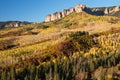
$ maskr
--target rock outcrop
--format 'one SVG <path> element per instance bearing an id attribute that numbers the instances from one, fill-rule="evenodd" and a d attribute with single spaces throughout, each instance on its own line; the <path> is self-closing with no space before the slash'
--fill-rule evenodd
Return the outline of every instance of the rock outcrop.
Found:
<path id="1" fill-rule="evenodd" d="M 0 28 L 4 28 L 13 27 L 18 27 L 23 26 L 27 24 L 32 24 L 30 22 L 26 22 L 14 21 L 9 21 L 5 22 L 0 22 Z"/>
<path id="2" fill-rule="evenodd" d="M 110 9 L 106 8 L 105 7 L 104 14 L 108 15 L 109 14 L 109 10 Z"/>
<path id="3" fill-rule="evenodd" d="M 113 10 L 115 12 L 119 11 L 120 10 L 120 6 L 116 6 Z"/>
<path id="4" fill-rule="evenodd" d="M 80 13 L 81 12 L 86 8 L 88 7 L 85 5 L 84 5 L 79 4 L 75 6 L 75 12 Z"/>
<path id="5" fill-rule="evenodd" d="M 113 6 L 115 7 L 111 7 L 99 8 L 94 8 L 93 7 L 92 12 L 96 12 L 96 13 L 101 11 L 102 13 L 103 11 L 103 15 L 108 15 L 114 13 L 118 11 L 120 11 L 120 6 Z M 96 15 L 95 13 L 94 15 Z"/>
<path id="6" fill-rule="evenodd" d="M 101 16 L 104 15 L 108 15 L 118 11 L 120 11 L 120 6 L 108 7 L 104 7 L 94 8 L 90 8 L 85 5 L 77 4 L 79 5 L 77 5 L 73 8 L 65 9 L 61 12 L 57 12 L 49 15 L 47 16 L 46 17 L 45 22 L 53 21 L 59 19 L 60 19 L 72 13 L 72 12 L 76 12 L 79 13 L 84 11 L 85 12 L 89 14 Z"/>
<path id="7" fill-rule="evenodd" d="M 78 13 L 83 11 L 85 7 L 86 9 L 87 6 L 86 5 L 82 5 L 78 4 L 78 6 L 77 4 L 75 8 L 64 9 L 62 12 L 57 12 L 49 15 L 47 16 L 46 17 L 45 22 L 53 21 L 57 19 L 60 19 L 72 13 L 73 12 L 77 12 Z"/>
<path id="8" fill-rule="evenodd" d="M 68 15 L 76 10 L 73 8 L 71 8 L 65 11 L 68 13 L 65 15 Z"/>
<path id="9" fill-rule="evenodd" d="M 51 21 L 51 15 L 47 15 L 45 20 L 46 22 Z"/>
<path id="10" fill-rule="evenodd" d="M 62 12 L 62 17 L 65 17 L 67 14 L 67 10 L 64 9 Z"/>

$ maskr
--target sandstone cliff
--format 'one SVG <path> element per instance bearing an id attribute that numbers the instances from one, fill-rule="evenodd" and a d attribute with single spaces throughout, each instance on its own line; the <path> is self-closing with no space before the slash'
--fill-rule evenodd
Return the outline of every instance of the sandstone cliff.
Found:
<path id="1" fill-rule="evenodd" d="M 86 5 L 82 5 L 78 4 L 80 5 L 76 5 L 75 8 L 70 8 L 65 10 L 65 9 L 61 12 L 57 12 L 49 15 L 47 16 L 46 17 L 45 21 L 47 22 L 57 20 L 55 19 L 60 19 L 68 15 L 73 12 L 77 12 L 77 13 L 81 12 L 86 8 L 88 7 Z"/>
<path id="2" fill-rule="evenodd" d="M 0 22 L 0 28 L 15 27 L 18 27 L 23 26 L 27 24 L 32 24 L 30 22 L 26 22 L 14 21 L 7 21 L 5 22 Z"/>
<path id="3" fill-rule="evenodd" d="M 108 15 L 114 13 L 118 11 L 120 11 L 120 6 L 108 7 L 104 7 L 94 8 L 90 8 L 86 6 L 88 5 L 77 4 L 79 5 L 77 5 L 73 8 L 65 9 L 61 12 L 57 12 L 52 14 L 48 14 L 50 15 L 46 16 L 45 21 L 46 22 L 52 21 L 63 18 L 64 17 L 68 15 L 73 12 L 75 12 L 79 13 L 84 11 L 89 14 L 101 16 L 102 15 Z"/>

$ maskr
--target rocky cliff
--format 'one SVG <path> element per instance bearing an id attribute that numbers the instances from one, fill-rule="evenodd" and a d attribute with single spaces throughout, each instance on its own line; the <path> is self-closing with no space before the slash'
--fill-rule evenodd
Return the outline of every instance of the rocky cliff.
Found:
<path id="1" fill-rule="evenodd" d="M 120 11 L 120 6 L 106 7 L 92 8 L 90 8 L 86 5 L 79 4 L 77 5 L 73 8 L 65 9 L 61 12 L 57 12 L 52 14 L 47 15 L 45 19 L 45 22 L 53 21 L 59 19 L 60 19 L 68 15 L 73 12 L 75 12 L 79 13 L 84 11 L 84 12 L 94 15 L 99 15 L 97 16 L 105 15 L 109 15 L 114 13 L 118 11 Z"/>
<path id="2" fill-rule="evenodd" d="M 0 22 L 0 28 L 15 27 L 19 27 L 27 24 L 32 24 L 30 22 L 26 22 L 14 21 L 8 21 L 4 22 Z"/>

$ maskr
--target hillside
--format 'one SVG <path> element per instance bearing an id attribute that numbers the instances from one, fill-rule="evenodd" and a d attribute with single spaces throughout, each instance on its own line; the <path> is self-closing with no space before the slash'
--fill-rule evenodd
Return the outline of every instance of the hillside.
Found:
<path id="1" fill-rule="evenodd" d="M 119 65 L 120 59 L 120 20 L 118 17 L 110 16 L 104 15 L 106 16 L 98 16 L 89 14 L 85 12 L 78 13 L 74 12 L 70 14 L 63 18 L 48 22 L 44 22 L 37 24 L 29 24 L 25 25 L 22 27 L 1 29 L 0 32 L 0 79 L 3 80 L 118 80 L 120 79 L 119 74 L 120 76 L 120 63 Z"/>

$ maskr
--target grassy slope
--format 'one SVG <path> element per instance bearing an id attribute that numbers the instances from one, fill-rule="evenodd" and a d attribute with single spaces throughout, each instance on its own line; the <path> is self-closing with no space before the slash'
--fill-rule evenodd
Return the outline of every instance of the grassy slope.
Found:
<path id="1" fill-rule="evenodd" d="M 36 24 L 25 26 L 26 27 L 15 28 L 0 30 L 1 35 L 0 33 L 1 38 L 0 39 L 1 45 L 0 49 L 4 51 L 1 51 L 1 53 L 7 52 L 4 50 L 6 49 L 11 49 L 12 52 L 12 48 L 18 48 L 22 47 L 39 43 L 39 44 L 45 41 L 53 40 L 54 41 L 63 37 L 64 39 L 64 37 L 72 32 L 81 31 L 87 31 L 92 34 L 94 33 L 106 31 L 111 29 L 112 28 L 120 28 L 118 27 L 119 23 L 119 19 L 115 17 L 105 16 L 94 16 L 87 14 L 83 12 L 84 13 L 77 14 L 79 13 L 73 13 L 66 17 L 59 20 L 58 20 L 51 22 Z M 9 52 L 8 52 L 9 54 L 11 53 Z M 13 50 L 14 52 L 14 49 Z M 21 50 L 20 51 L 21 53 Z"/>
<path id="2" fill-rule="evenodd" d="M 112 60 L 111 56 L 114 56 L 117 61 L 116 54 L 118 57 L 119 53 L 115 54 L 111 52 L 111 51 L 115 52 L 118 48 L 120 45 L 120 31 L 119 33 L 120 27 L 120 22 L 119 18 L 110 16 L 95 16 L 87 14 L 83 12 L 84 13 L 77 14 L 79 13 L 73 13 L 62 19 L 51 22 L 35 24 L 29 25 L 23 27 L 6 29 L 0 30 L 0 59 L 0 63 L 2 66 L 8 64 L 6 65 L 11 65 L 12 63 L 12 67 L 15 63 L 19 71 L 20 66 L 27 64 L 31 65 L 32 64 L 36 64 L 38 68 L 40 63 L 41 64 L 45 65 L 49 64 L 49 61 L 55 62 L 61 56 L 63 56 L 64 61 L 68 56 L 73 56 L 69 59 L 74 60 L 72 59 L 77 59 L 77 57 L 82 56 L 84 63 L 81 64 L 83 65 L 87 64 L 91 65 L 92 64 L 87 61 L 94 62 L 96 67 L 91 73 L 94 78 L 98 77 L 99 76 L 93 73 L 100 73 L 99 71 L 101 70 L 100 66 L 103 66 L 104 70 L 107 65 L 103 65 L 99 64 L 98 65 L 99 61 L 103 61 L 103 64 L 105 59 L 110 61 L 112 64 Z M 69 34 L 74 33 L 80 31 L 86 31 L 90 33 L 90 35 L 81 36 L 75 37 L 75 35 L 69 38 Z M 118 65 L 119 64 L 115 62 L 114 67 Z M 96 44 L 93 44 L 95 40 Z M 80 76 L 78 73 L 76 76 Z M 103 56 L 105 57 L 103 59 L 102 55 Z M 73 53 L 72 55 L 69 53 Z M 108 67 L 111 68 L 111 66 Z"/>

